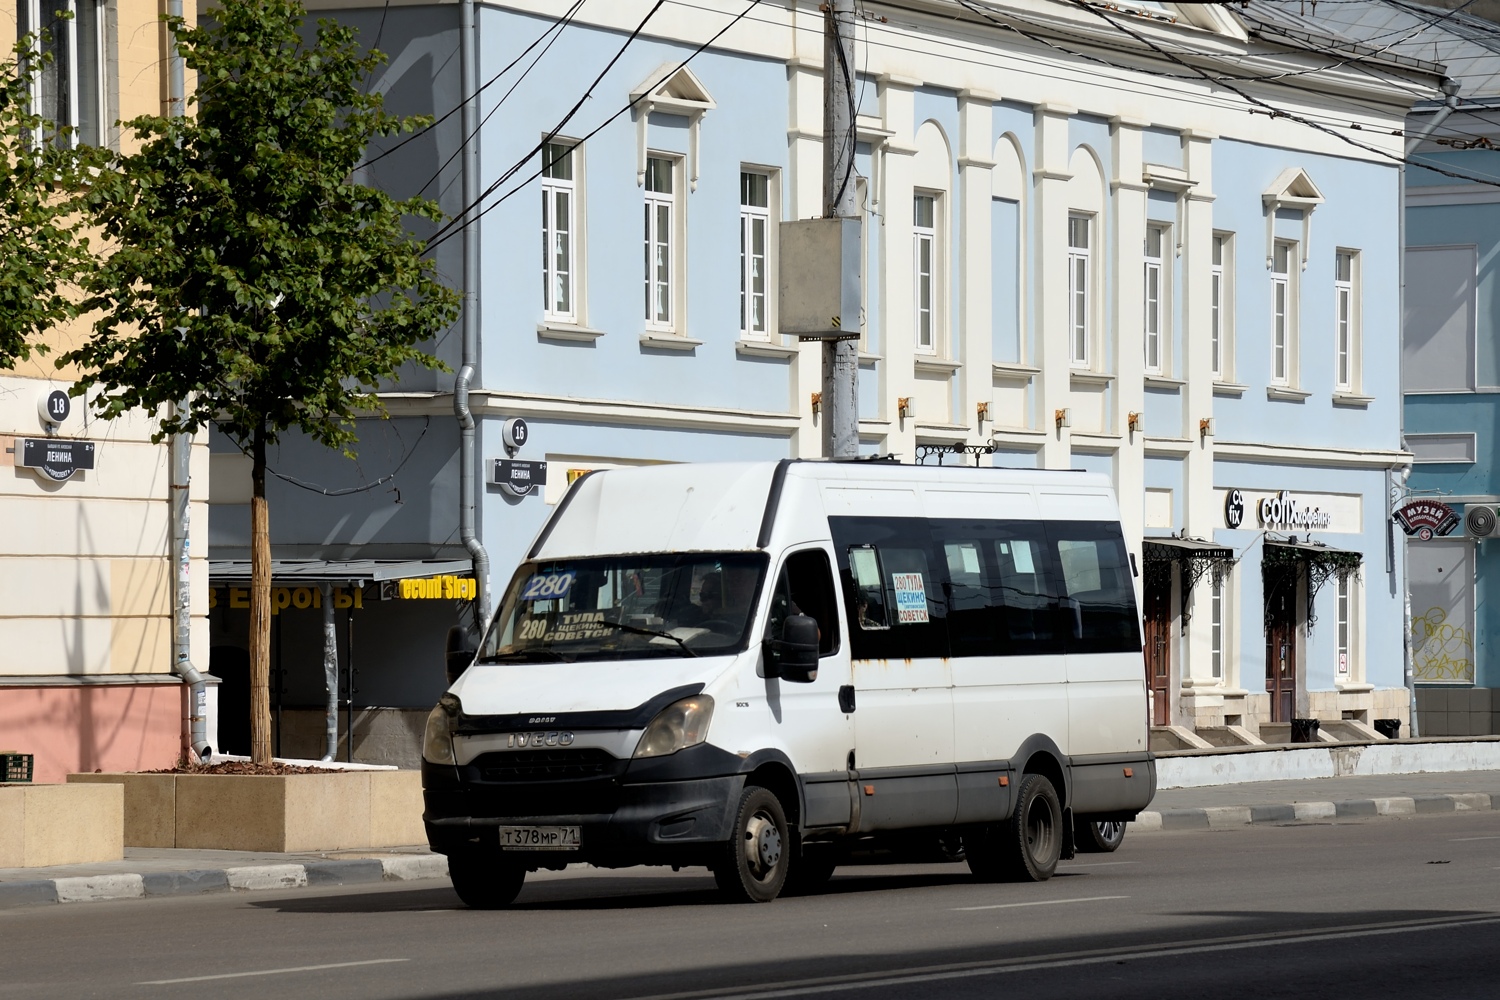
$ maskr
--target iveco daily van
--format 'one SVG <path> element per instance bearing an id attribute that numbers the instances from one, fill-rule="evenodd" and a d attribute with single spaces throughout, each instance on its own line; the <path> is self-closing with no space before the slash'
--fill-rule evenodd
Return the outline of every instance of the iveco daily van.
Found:
<path id="1" fill-rule="evenodd" d="M 610 867 L 644 864 L 709 867 L 725 894 L 750 902 L 817 888 L 839 864 L 862 855 L 965 858 L 977 877 L 1045 880 L 1072 850 L 1112 850 L 1155 791 L 1134 573 L 1108 479 L 1095 474 L 850 462 L 783 461 L 754 464 L 684 464 L 594 472 L 573 483 L 509 583 L 478 650 L 428 719 L 422 753 L 426 827 L 432 848 L 448 856 L 454 887 L 469 906 L 505 906 L 515 898 L 528 871 L 580 862 Z"/>

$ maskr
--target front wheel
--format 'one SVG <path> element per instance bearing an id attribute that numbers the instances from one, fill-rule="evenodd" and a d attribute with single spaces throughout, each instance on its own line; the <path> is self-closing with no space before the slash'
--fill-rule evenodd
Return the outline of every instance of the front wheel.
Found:
<path id="1" fill-rule="evenodd" d="M 769 789 L 748 784 L 741 794 L 734 827 L 735 835 L 724 847 L 714 870 L 717 885 L 726 896 L 737 902 L 768 902 L 775 899 L 782 889 L 788 873 L 791 846 L 784 811 L 777 797 Z"/>
<path id="2" fill-rule="evenodd" d="M 1123 841 L 1126 830 L 1126 822 L 1119 820 L 1096 821 L 1086 817 L 1075 817 L 1074 829 L 1077 851 L 1085 853 L 1111 853 L 1118 849 Z"/>
<path id="3" fill-rule="evenodd" d="M 449 855 L 449 875 L 456 893 L 467 906 L 478 909 L 498 909 L 507 907 L 516 899 L 523 885 L 526 874 L 525 868 L 513 862 L 483 852 L 467 851 Z"/>

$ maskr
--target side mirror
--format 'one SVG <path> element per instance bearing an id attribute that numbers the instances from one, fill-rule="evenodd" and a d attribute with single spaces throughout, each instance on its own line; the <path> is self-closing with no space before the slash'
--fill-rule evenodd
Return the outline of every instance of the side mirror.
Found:
<path id="1" fill-rule="evenodd" d="M 455 626 L 448 629 L 445 645 L 445 672 L 447 683 L 451 686 L 468 667 L 475 657 L 479 643 L 479 638 L 477 633 L 463 626 Z"/>
<path id="2" fill-rule="evenodd" d="M 774 664 L 775 670 L 767 669 L 767 676 L 778 676 L 790 682 L 809 683 L 816 679 L 818 666 L 819 632 L 817 621 L 808 615 L 789 615 L 783 623 L 782 637 L 768 641 L 768 667 Z"/>

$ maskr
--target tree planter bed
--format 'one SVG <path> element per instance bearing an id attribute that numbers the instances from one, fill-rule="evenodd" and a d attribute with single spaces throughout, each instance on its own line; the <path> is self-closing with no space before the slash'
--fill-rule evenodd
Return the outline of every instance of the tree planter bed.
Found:
<path id="1" fill-rule="evenodd" d="M 24 868 L 120 860 L 123 856 L 122 830 L 123 796 L 116 788 L 42 784 L 0 785 L 0 868 Z"/>
<path id="2" fill-rule="evenodd" d="M 110 773 L 68 775 L 68 782 L 115 784 L 124 786 L 124 842 L 126 846 L 238 850 L 278 853 L 401 846 L 426 843 L 419 772 L 390 770 L 278 775 Z"/>

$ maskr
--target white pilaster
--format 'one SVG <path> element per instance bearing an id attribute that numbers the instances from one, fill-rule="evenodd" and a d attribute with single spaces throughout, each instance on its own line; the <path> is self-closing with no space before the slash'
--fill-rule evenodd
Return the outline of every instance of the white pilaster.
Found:
<path id="1" fill-rule="evenodd" d="M 987 439 L 990 425 L 979 423 L 977 404 L 993 404 L 993 381 L 991 370 L 993 354 L 992 331 L 993 294 L 991 278 L 993 168 L 992 149 L 992 108 L 999 95 L 967 89 L 960 93 L 959 180 L 959 213 L 954 216 L 960 227 L 959 279 L 960 285 L 956 346 L 958 360 L 963 363 L 955 423 L 966 423 L 970 428 L 969 441 L 978 443 Z"/>
<path id="2" fill-rule="evenodd" d="M 1069 160 L 1070 156 L 1069 119 L 1076 109 L 1066 105 L 1039 104 L 1034 112 L 1036 161 L 1032 176 L 1035 192 L 1033 272 L 1035 276 L 1034 311 L 1039 352 L 1040 423 L 1045 435 L 1041 461 L 1044 468 L 1071 468 L 1071 437 L 1069 429 L 1056 427 L 1054 413 L 1070 405 L 1071 391 L 1068 345 L 1067 250 Z"/>

